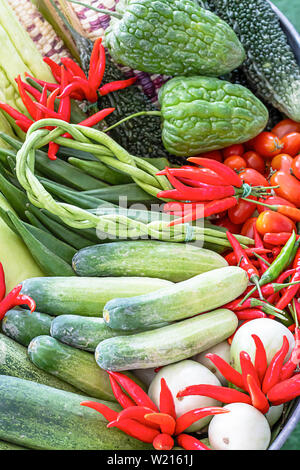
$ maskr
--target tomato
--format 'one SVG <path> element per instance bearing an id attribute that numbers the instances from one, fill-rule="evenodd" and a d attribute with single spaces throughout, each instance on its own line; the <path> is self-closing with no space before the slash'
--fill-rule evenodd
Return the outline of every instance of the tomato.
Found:
<path id="1" fill-rule="evenodd" d="M 271 186 L 279 186 L 278 188 L 274 189 L 275 193 L 279 196 L 290 201 L 291 202 L 297 206 L 295 207 L 300 207 L 300 182 L 297 178 L 286 172 L 279 170 L 271 176 L 270 180 Z"/>
<path id="2" fill-rule="evenodd" d="M 241 199 L 237 202 L 239 203 L 234 207 L 228 210 L 228 216 L 231 222 L 238 225 L 243 224 L 248 219 L 252 216 L 256 209 L 256 205 L 247 201 Z M 256 198 L 252 196 L 248 196 L 248 199 L 253 199 L 255 202 Z"/>
<path id="3" fill-rule="evenodd" d="M 260 173 L 264 173 L 265 169 L 265 162 L 263 158 L 257 153 L 253 151 L 248 151 L 242 155 L 242 158 L 246 161 L 247 167 L 252 168 L 259 172 Z"/>
<path id="4" fill-rule="evenodd" d="M 210 151 L 197 156 L 199 156 L 204 158 L 208 158 L 221 162 L 223 162 L 223 157 L 221 151 L 217 150 L 213 150 L 215 151 Z"/>
<path id="5" fill-rule="evenodd" d="M 271 166 L 273 170 L 282 170 L 288 172 L 289 172 L 293 162 L 293 158 L 290 155 L 282 153 L 273 158 L 271 162 Z"/>
<path id="6" fill-rule="evenodd" d="M 254 237 L 254 225 L 256 224 L 257 218 L 255 217 L 251 217 L 253 218 L 249 218 L 244 224 L 241 230 L 241 235 L 246 236 L 253 239 Z"/>
<path id="7" fill-rule="evenodd" d="M 292 221 L 287 217 L 277 212 L 272 211 L 268 210 L 261 213 L 258 217 L 256 222 L 256 226 L 258 231 L 261 235 L 265 235 L 267 233 L 274 233 L 287 232 L 291 233 L 296 230 L 296 227 L 293 221 Z"/>
<path id="8" fill-rule="evenodd" d="M 235 234 L 240 234 L 241 226 L 242 228 L 241 224 L 236 224 L 232 223 L 230 219 L 229 219 L 227 215 L 226 217 L 222 218 L 220 221 L 216 222 L 216 225 L 226 228 L 232 233 Z"/>
<path id="9" fill-rule="evenodd" d="M 281 121 L 276 125 L 275 125 L 271 132 L 277 136 L 280 139 L 286 135 L 293 132 L 300 132 L 300 123 L 294 121 L 290 119 L 285 119 Z"/>
<path id="10" fill-rule="evenodd" d="M 278 196 L 271 196 L 265 199 L 261 198 L 260 197 L 259 201 L 270 205 L 284 205 L 292 207 L 296 207 L 295 205 L 286 199 L 282 198 Z M 261 206 L 262 205 L 257 205 L 257 210 L 259 213 L 263 212 L 267 210 L 267 207 Z"/>
<path id="11" fill-rule="evenodd" d="M 260 173 L 254 169 L 250 168 L 246 168 L 246 169 L 241 171 L 239 174 L 240 178 L 246 183 L 253 186 L 266 186 L 266 187 L 270 186 L 270 185 L 266 178 Z"/>
<path id="12" fill-rule="evenodd" d="M 293 160 L 291 167 L 293 174 L 296 178 L 300 180 L 300 155 L 297 155 Z"/>
<path id="13" fill-rule="evenodd" d="M 246 161 L 241 156 L 237 155 L 233 155 L 225 159 L 225 161 L 223 163 L 227 166 L 236 171 L 238 171 L 247 167 Z"/>
<path id="14" fill-rule="evenodd" d="M 271 158 L 275 156 L 280 153 L 283 147 L 283 144 L 278 137 L 270 132 L 265 131 L 260 134 L 254 139 L 253 144 L 253 149 L 263 157 L 266 158 Z"/>
<path id="15" fill-rule="evenodd" d="M 297 155 L 300 151 L 300 132 L 295 132 L 288 134 L 281 139 L 281 141 L 283 144 L 283 152 L 293 157 Z"/>
<path id="16" fill-rule="evenodd" d="M 222 151 L 224 158 L 225 159 L 231 156 L 237 156 L 235 155 L 241 156 L 244 152 L 244 146 L 241 144 L 233 144 L 235 145 L 231 145 L 231 146 L 224 149 Z"/>

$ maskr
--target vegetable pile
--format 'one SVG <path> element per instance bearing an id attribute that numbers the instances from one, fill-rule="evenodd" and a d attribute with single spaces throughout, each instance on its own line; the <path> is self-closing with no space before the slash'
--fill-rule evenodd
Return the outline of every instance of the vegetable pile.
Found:
<path id="1" fill-rule="evenodd" d="M 0 367 L 0 449 L 87 450 L 267 450 L 285 425 L 300 396 L 299 353 L 300 329 L 300 69 L 274 11 L 266 0 L 237 1 L 193 0 L 131 0 L 118 2 L 115 9 L 107 11 L 75 0 L 34 2 L 70 49 L 58 57 L 42 56 L 6 0 L 0 6 L 0 34 L 6 42 L 0 57 L 0 166 L 0 350 L 4 352 Z M 92 8 L 98 18 L 108 14 L 104 37 L 91 41 L 76 30 L 75 10 Z M 142 88 L 148 73 L 159 83 L 158 97 Z M 14 36 L 29 45 L 22 51 Z"/>

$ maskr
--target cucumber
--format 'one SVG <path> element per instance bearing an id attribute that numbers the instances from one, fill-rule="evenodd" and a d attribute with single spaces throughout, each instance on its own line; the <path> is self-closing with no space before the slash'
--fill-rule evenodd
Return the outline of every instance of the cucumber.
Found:
<path id="1" fill-rule="evenodd" d="M 227 266 L 226 260 L 221 256 L 215 252 L 187 244 L 182 244 L 149 240 L 141 240 L 139 241 L 123 241 L 92 246 L 82 249 L 73 257 L 72 266 L 77 275 L 82 276 L 145 276 L 166 279 L 175 282 L 184 281 L 198 274 L 222 267 Z"/>
<path id="2" fill-rule="evenodd" d="M 112 337 L 124 335 L 129 333 L 121 330 L 113 330 L 106 325 L 103 318 L 95 317 L 85 317 L 78 315 L 61 315 L 52 320 L 50 331 L 51 336 L 64 343 L 79 349 L 91 352 L 94 352 L 97 346 L 100 342 Z M 167 326 L 167 322 L 160 325 L 163 326 Z"/>
<path id="3" fill-rule="evenodd" d="M 50 450 L 145 450 L 153 447 L 126 435 L 117 429 L 107 429 L 107 422 L 101 414 L 89 408 L 79 405 L 84 401 L 91 399 L 88 397 L 55 389 L 44 385 L 12 377 L 0 376 L 0 413 L 1 417 L 0 424 L 0 439 L 5 439 L 10 442 L 33 449 Z M 102 403 L 117 411 L 121 410 L 117 404 L 98 400 L 93 400 Z"/>
<path id="4" fill-rule="evenodd" d="M 54 315 L 72 314 L 76 314 L 84 316 L 95 316 L 102 317 L 104 305 L 111 299 L 117 297 L 128 297 L 151 292 L 173 285 L 170 281 L 151 278 L 115 278 L 63 277 L 39 277 L 28 279 L 22 282 L 22 293 L 31 296 L 35 301 L 37 306 L 37 310 L 43 312 Z"/>
<path id="5" fill-rule="evenodd" d="M 10 338 L 0 333 L 0 374 L 12 376 L 27 380 L 29 380 L 63 390 L 78 393 L 78 389 L 39 369 L 28 359 L 27 348 L 20 345 Z"/>
<path id="6" fill-rule="evenodd" d="M 204 273 L 187 280 L 151 293 L 129 298 L 116 298 L 108 302 L 105 306 L 103 312 L 103 317 L 107 325 L 113 329 L 132 330 L 159 323 L 165 321 L 171 322 L 189 317 L 203 312 L 212 310 L 221 306 L 235 299 L 244 292 L 248 284 L 248 278 L 246 272 L 241 268 L 234 266 L 228 266 Z"/>
<path id="7" fill-rule="evenodd" d="M 121 371 L 125 370 L 144 369 L 166 365 L 186 359 L 215 345 L 226 339 L 236 330 L 238 323 L 236 315 L 228 309 L 220 309 L 196 317 L 181 321 L 159 329 L 128 336 L 116 337 L 105 340 L 98 345 L 95 354 L 96 360 L 99 366 L 107 370 Z"/>
<path id="8" fill-rule="evenodd" d="M 3 333 L 22 345 L 27 347 L 32 339 L 37 336 L 50 334 L 50 328 L 53 317 L 46 314 L 35 311 L 31 314 L 29 310 L 19 308 L 15 308 L 8 311 L 3 319 L 1 324 Z"/>
<path id="9" fill-rule="evenodd" d="M 0 441 L 0 450 L 28 450 L 28 449 L 12 444 L 8 442 L 2 441 Z"/>
<path id="10" fill-rule="evenodd" d="M 30 343 L 28 347 L 28 354 L 31 361 L 40 369 L 72 385 L 85 394 L 97 398 L 112 401 L 116 401 L 110 385 L 109 376 L 107 372 L 98 367 L 93 354 L 69 346 L 62 343 L 50 336 L 45 335 L 34 338 Z"/>

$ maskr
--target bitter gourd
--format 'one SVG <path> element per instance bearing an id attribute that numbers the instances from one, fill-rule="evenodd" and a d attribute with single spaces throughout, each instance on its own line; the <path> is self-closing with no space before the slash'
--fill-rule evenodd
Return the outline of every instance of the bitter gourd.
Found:
<path id="1" fill-rule="evenodd" d="M 113 59 L 117 62 L 145 72 L 172 75 L 191 75 L 200 74 L 216 76 L 229 72 L 240 65 L 245 57 L 245 52 L 233 29 L 216 15 L 202 8 L 193 0 L 128 0 L 119 2 L 116 8 L 119 18 L 112 17 L 108 28 L 105 33 L 105 43 Z"/>
<path id="2" fill-rule="evenodd" d="M 255 137 L 265 128 L 268 120 L 268 111 L 259 99 L 245 87 L 212 77 L 195 77 L 176 77 L 170 80 L 160 89 L 159 98 L 161 105 L 161 113 L 163 121 L 162 136 L 164 144 L 169 152 L 177 156 L 189 156 L 208 151 L 223 148 L 233 144 L 245 142 Z"/>
<path id="3" fill-rule="evenodd" d="M 204 0 L 205 6 L 218 15 L 233 28 L 245 48 L 246 58 L 241 67 L 246 76 L 249 83 L 255 94 L 271 104 L 293 120 L 300 121 L 300 68 L 280 24 L 279 20 L 268 1 L 264 0 Z"/>

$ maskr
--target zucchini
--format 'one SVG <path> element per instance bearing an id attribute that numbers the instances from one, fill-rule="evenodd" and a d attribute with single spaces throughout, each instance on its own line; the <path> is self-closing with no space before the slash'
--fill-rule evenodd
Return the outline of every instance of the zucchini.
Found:
<path id="1" fill-rule="evenodd" d="M 1 323 L 3 333 L 22 345 L 27 347 L 32 339 L 37 336 L 50 334 L 50 328 L 53 317 L 46 314 L 35 311 L 32 314 L 29 310 L 18 308 L 13 308 L 7 312 Z"/>
<path id="2" fill-rule="evenodd" d="M 166 321 L 170 322 L 183 319 L 203 312 L 212 310 L 221 306 L 235 299 L 244 292 L 248 284 L 248 278 L 246 272 L 241 268 L 234 266 L 228 266 L 204 273 L 187 280 L 151 293 L 129 298 L 116 298 L 110 301 L 104 306 L 103 317 L 108 326 L 115 329 L 130 330 L 136 329 Z"/>
<path id="3" fill-rule="evenodd" d="M 128 335 L 128 332 L 120 330 L 113 330 L 106 325 L 103 318 L 95 317 L 85 317 L 78 315 L 61 315 L 52 320 L 50 331 L 51 336 L 64 343 L 79 349 L 82 349 L 90 352 L 94 352 L 98 344 L 102 341 L 115 336 Z M 168 323 L 164 323 L 160 326 L 164 326 Z"/>
<path id="4" fill-rule="evenodd" d="M 101 414 L 89 408 L 79 405 L 84 401 L 91 399 L 88 397 L 63 391 L 25 380 L 12 377 L 0 376 L 0 413 L 1 417 L 0 424 L 0 439 L 5 439 L 10 442 L 33 449 L 50 450 L 140 450 L 152 448 L 149 444 L 145 444 L 128 436 L 119 430 L 113 429 L 107 429 L 107 422 Z M 120 411 L 120 407 L 116 403 L 94 400 L 105 404 L 116 411 Z"/>
<path id="5" fill-rule="evenodd" d="M 31 341 L 28 347 L 28 354 L 31 361 L 40 369 L 72 385 L 85 394 L 97 398 L 112 401 L 116 401 L 110 385 L 109 376 L 107 372 L 98 367 L 93 354 L 72 347 L 62 343 L 50 336 L 44 335 L 35 338 Z"/>
<path id="6" fill-rule="evenodd" d="M 31 296 L 35 301 L 37 306 L 37 310 L 54 316 L 66 314 L 76 314 L 84 316 L 95 316 L 102 317 L 103 308 L 108 301 L 115 297 L 127 297 L 139 295 L 155 291 L 173 285 L 170 281 L 160 279 L 148 278 L 116 278 L 64 277 L 39 277 L 28 279 L 22 282 L 22 293 Z"/>
<path id="7" fill-rule="evenodd" d="M 241 67 L 246 76 L 249 85 L 256 95 L 272 105 L 293 120 L 300 121 L 300 68 L 285 34 L 281 27 L 279 19 L 268 1 L 264 0 L 205 0 L 206 6 L 222 18 L 233 28 L 244 47 L 246 54 L 246 59 Z"/>
<path id="8" fill-rule="evenodd" d="M 228 309 L 220 309 L 163 327 L 159 329 L 128 336 L 121 336 L 108 339 L 100 343 L 97 347 L 95 354 L 96 360 L 99 366 L 107 370 L 119 371 L 124 370 L 144 369 L 166 365 L 186 359 L 215 345 L 226 339 L 236 330 L 238 323 L 236 315 Z"/>
<path id="9" fill-rule="evenodd" d="M 136 276 L 157 277 L 175 282 L 183 281 L 201 273 L 227 266 L 227 262 L 223 257 L 212 251 L 186 244 L 182 244 L 149 240 L 142 240 L 138 241 L 124 241 L 109 243 L 88 247 L 81 250 L 74 256 L 72 263 L 73 268 L 77 275 L 82 276 Z"/>
<path id="10" fill-rule="evenodd" d="M 73 386 L 37 368 L 28 358 L 27 349 L 8 337 L 0 333 L 0 349 L 1 353 L 0 370 L 0 375 L 7 375 L 17 377 L 22 379 L 29 380 L 52 387 L 63 390 L 73 392 L 79 392 Z"/>

